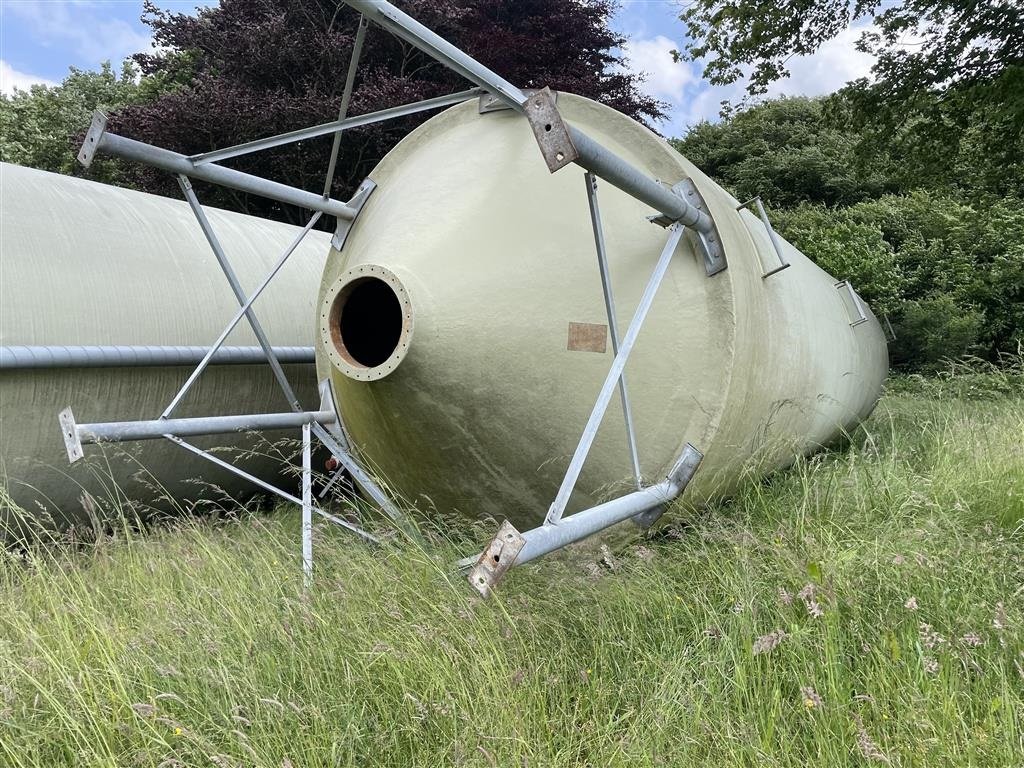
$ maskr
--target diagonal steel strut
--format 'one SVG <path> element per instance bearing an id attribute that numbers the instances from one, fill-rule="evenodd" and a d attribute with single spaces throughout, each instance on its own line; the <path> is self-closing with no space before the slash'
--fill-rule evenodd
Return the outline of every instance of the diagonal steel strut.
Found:
<path id="1" fill-rule="evenodd" d="M 228 259 L 205 213 L 196 196 L 189 179 L 183 175 L 178 175 L 178 182 L 204 233 L 241 307 L 246 303 L 246 296 Z M 245 309 L 245 315 L 255 335 L 292 410 L 301 411 L 301 406 L 267 337 L 252 308 Z"/>
<path id="2" fill-rule="evenodd" d="M 619 353 L 619 335 L 606 248 L 596 189 L 596 177 L 589 171 L 584 175 L 602 284 L 603 294 L 614 356 Z M 626 377 L 624 372 L 620 375 L 618 383 L 635 483 L 637 490 L 642 489 L 642 480 L 631 408 L 627 390 Z"/>
<path id="3" fill-rule="evenodd" d="M 668 240 L 653 271 L 618 352 L 609 370 L 556 497 L 546 515 L 545 524 L 555 524 L 561 519 L 611 399 L 617 387 L 621 375 L 658 290 L 679 243 L 684 230 L 682 226 L 675 224 L 670 227 Z"/>

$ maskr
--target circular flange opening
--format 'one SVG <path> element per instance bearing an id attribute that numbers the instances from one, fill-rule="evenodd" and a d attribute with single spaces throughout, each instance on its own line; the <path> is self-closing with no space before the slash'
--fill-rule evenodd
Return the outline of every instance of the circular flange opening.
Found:
<path id="1" fill-rule="evenodd" d="M 327 293 L 321 311 L 321 337 L 332 363 L 349 378 L 365 381 L 380 379 L 392 372 L 408 352 L 412 329 L 412 309 L 406 289 L 391 271 L 375 265 L 363 265 L 347 270 Z"/>

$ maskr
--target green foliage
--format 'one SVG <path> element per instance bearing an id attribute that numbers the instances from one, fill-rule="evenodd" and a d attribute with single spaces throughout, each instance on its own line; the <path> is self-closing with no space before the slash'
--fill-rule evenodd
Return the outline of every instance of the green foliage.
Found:
<path id="1" fill-rule="evenodd" d="M 946 360 L 967 355 L 978 343 L 985 317 L 980 311 L 960 308 L 953 298 L 946 294 L 905 302 L 896 325 L 896 338 L 890 347 L 893 359 L 899 363 L 908 364 L 919 370 L 932 371 L 942 366 Z"/>
<path id="2" fill-rule="evenodd" d="M 792 211 L 774 217 L 777 230 L 828 272 L 841 279 L 848 279 L 876 313 L 892 314 L 899 307 L 903 294 L 903 276 L 892 247 L 883 237 L 881 229 L 875 223 L 860 221 L 849 215 L 843 215 L 823 206 L 804 205 Z"/>
<path id="3" fill-rule="evenodd" d="M 695 0 L 687 5 L 681 17 L 688 26 L 690 42 L 678 56 L 705 62 L 704 76 L 717 85 L 736 82 L 749 71 L 748 92 L 763 95 L 769 85 L 789 75 L 786 64 L 793 55 L 808 55 L 859 21 L 870 21 L 857 46 L 877 58 L 873 70 L 879 90 L 894 104 L 928 91 L 941 92 L 993 82 L 1010 68 L 1024 64 L 1024 8 L 1014 0 L 897 0 L 887 3 L 877 0 L 787 0 L 768 4 L 754 0 Z M 909 35 L 917 38 L 912 45 L 907 45 Z"/>
<path id="4" fill-rule="evenodd" d="M 830 273 L 850 280 L 877 313 L 889 315 L 898 337 L 890 348 L 894 365 L 917 370 L 936 370 L 947 359 L 973 353 L 993 361 L 1018 349 L 1024 334 L 1024 206 L 1011 200 L 980 210 L 947 197 L 924 192 L 901 196 L 888 196 L 840 209 L 808 204 L 771 214 L 778 231 Z"/>
<path id="5" fill-rule="evenodd" d="M 951 152 L 932 145 L 930 151 L 945 172 L 915 153 L 930 145 L 910 141 L 881 144 L 869 128 L 854 121 L 852 101 L 843 94 L 828 99 L 780 98 L 736 113 L 718 124 L 702 123 L 673 143 L 680 152 L 727 187 L 739 200 L 760 196 L 770 205 L 773 224 L 783 235 L 830 273 L 851 281 L 876 312 L 890 317 L 898 338 L 890 348 L 894 365 L 913 370 L 937 370 L 947 359 L 969 353 L 994 361 L 1016 350 L 1024 336 L 1024 204 L 1021 199 L 999 194 L 1001 189 L 1023 187 L 1012 179 L 1024 179 L 1024 166 L 999 167 L 999 157 L 983 150 L 992 139 L 977 132 L 950 145 Z M 928 121 L 923 114 L 914 119 L 922 125 Z M 1007 143 L 1024 142 L 1019 134 Z"/>
<path id="6" fill-rule="evenodd" d="M 100 72 L 84 71 L 73 67 L 62 83 L 52 87 L 33 85 L 28 91 L 18 90 L 11 96 L 0 95 L 0 160 L 59 173 L 74 175 L 86 173 L 77 163 L 78 141 L 90 123 L 92 112 L 98 109 L 105 111 L 151 99 L 161 88 L 155 80 L 139 78 L 138 67 L 129 59 L 123 63 L 120 76 L 115 74 L 109 62 L 103 62 Z M 107 158 L 99 158 L 87 174 L 92 178 L 111 183 L 124 183 L 125 175 L 120 164 Z"/>
<path id="7" fill-rule="evenodd" d="M 334 528 L 316 528 L 314 589 L 303 592 L 295 514 L 223 524 L 187 523 L 140 538 L 126 533 L 76 553 L 49 549 L 0 556 L 0 762 L 12 768 L 76 766 L 304 766 L 734 766 L 1009 766 L 1019 764 L 1024 710 L 1024 540 L 1024 457 L 1020 452 L 1024 402 L 1010 396 L 979 402 L 959 399 L 949 390 L 886 396 L 864 432 L 843 450 L 816 455 L 700 514 L 676 508 L 672 527 L 653 540 L 623 539 L 608 552 L 576 548 L 512 571 L 492 601 L 480 602 L 449 565 L 494 530 L 422 548 L 397 540 L 371 550 Z"/>
<path id="8" fill-rule="evenodd" d="M 855 153 L 861 135 L 855 131 L 836 126 L 826 121 L 822 99 L 800 98 L 777 98 L 741 112 L 717 124 L 703 122 L 692 128 L 685 137 L 672 142 L 677 149 L 701 169 L 727 186 L 741 201 L 757 196 L 777 206 L 791 206 L 805 201 L 839 205 L 847 205 L 898 190 L 897 182 L 891 178 L 891 168 L 884 154 L 861 162 Z"/>
<path id="9" fill-rule="evenodd" d="M 771 84 L 788 76 L 787 62 L 793 57 L 812 54 L 828 41 L 857 24 L 863 29 L 857 48 L 874 56 L 872 76 L 847 85 L 829 109 L 858 134 L 858 154 L 871 161 L 881 153 L 891 155 L 890 175 L 906 189 L 922 186 L 1024 197 L 1024 45 L 1024 5 L 1014 0 L 896 0 L 884 3 L 880 0 L 787 0 L 768 4 L 754 0 L 696 0 L 687 4 L 681 18 L 688 24 L 690 43 L 677 57 L 703 62 L 705 76 L 714 84 L 728 84 L 747 77 L 747 96 L 762 96 Z"/>

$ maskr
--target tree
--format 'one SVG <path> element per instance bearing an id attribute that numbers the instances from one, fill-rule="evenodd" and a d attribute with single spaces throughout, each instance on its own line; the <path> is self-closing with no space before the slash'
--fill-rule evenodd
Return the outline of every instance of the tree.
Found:
<path id="1" fill-rule="evenodd" d="M 898 184 L 891 176 L 891 165 L 883 152 L 860 161 L 856 151 L 861 134 L 825 122 L 822 99 L 782 98 L 759 104 L 717 124 L 703 122 L 692 128 L 685 137 L 671 142 L 681 153 L 743 200 L 758 196 L 774 206 L 792 206 L 804 201 L 838 205 L 848 205 L 899 189 Z"/>
<path id="2" fill-rule="evenodd" d="M 871 79 L 860 79 L 844 89 L 836 110 L 862 134 L 859 150 L 870 155 L 878 146 L 890 144 L 911 175 L 938 180 L 965 169 L 970 174 L 965 188 L 977 193 L 1024 196 L 1024 5 L 1017 0 L 818 0 L 784 0 L 770 3 L 759 0 L 692 0 L 681 17 L 688 26 L 692 42 L 676 57 L 705 62 L 704 75 L 714 84 L 730 84 L 748 75 L 747 95 L 763 95 L 769 85 L 788 76 L 787 63 L 793 56 L 807 55 L 857 22 L 864 26 L 857 48 L 876 57 Z M 971 157 L 983 163 L 958 166 L 954 160 Z M 981 174 L 985 180 L 974 187 L 969 178 Z"/>
<path id="3" fill-rule="evenodd" d="M 189 155 L 336 119 L 357 24 L 357 14 L 335 0 L 222 0 L 220 6 L 201 10 L 197 16 L 166 13 L 147 3 L 146 21 L 153 29 L 158 52 L 135 57 L 146 76 L 161 76 L 182 86 L 148 104 L 135 104 L 116 111 L 110 125 L 119 133 Z M 625 41 L 607 25 L 615 6 L 612 0 L 411 0 L 403 5 L 412 15 L 517 85 L 571 91 L 600 100 L 638 119 L 661 117 L 661 104 L 639 92 L 637 76 L 622 71 L 616 50 Z M 370 25 L 349 112 L 350 116 L 465 89 L 468 85 L 459 76 L 386 31 Z M 345 199 L 385 153 L 410 130 L 428 117 L 429 113 L 345 131 L 332 195 Z M 332 140 L 324 137 L 229 161 L 230 166 L 317 192 L 322 187 Z M 265 200 L 218 188 L 203 190 L 204 202 L 275 218 L 297 221 L 300 213 Z M 138 171 L 140 184 L 152 192 L 177 193 L 167 175 L 143 169 Z"/>
<path id="4" fill-rule="evenodd" d="M 858 21 L 870 19 L 857 47 L 877 57 L 873 70 L 881 93 L 890 102 L 904 101 L 926 91 L 942 92 L 996 82 L 1010 70 L 1024 66 L 1024 7 L 1016 0 L 897 0 L 885 3 L 880 0 L 784 0 L 770 3 L 758 0 L 692 0 L 681 17 L 689 29 L 691 40 L 682 54 L 697 61 L 708 57 L 704 74 L 715 84 L 735 83 L 750 69 L 748 93 L 763 94 L 769 85 L 789 75 L 785 64 L 794 55 L 808 55 Z"/>
<path id="5" fill-rule="evenodd" d="M 76 162 L 77 145 L 70 139 L 83 133 L 88 126 L 94 109 L 110 110 L 151 99 L 155 91 L 155 84 L 147 80 L 140 80 L 138 67 L 130 60 L 123 63 L 120 76 L 115 74 L 109 62 L 104 62 L 99 72 L 84 71 L 73 67 L 59 86 L 32 85 L 28 91 L 18 90 L 11 96 L 0 95 L 0 160 L 64 174 L 86 175 L 83 168 Z M 115 160 L 105 158 L 97 161 L 88 174 L 91 178 L 111 183 L 124 183 L 125 177 L 124 166 Z"/>

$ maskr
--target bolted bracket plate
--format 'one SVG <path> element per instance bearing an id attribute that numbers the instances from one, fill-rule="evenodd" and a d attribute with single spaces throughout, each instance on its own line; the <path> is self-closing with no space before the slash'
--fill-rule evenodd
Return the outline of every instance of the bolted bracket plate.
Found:
<path id="1" fill-rule="evenodd" d="M 718 229 L 704 200 L 693 181 L 687 178 L 672 186 L 672 192 L 696 207 L 710 218 L 714 227 L 711 232 L 703 233 L 691 228 L 687 227 L 687 236 L 693 248 L 703 259 L 707 276 L 711 276 L 725 270 L 728 266 Z M 649 221 L 663 227 L 667 227 L 676 222 L 663 215 L 649 216 Z"/>
<path id="2" fill-rule="evenodd" d="M 338 219 L 338 225 L 332 240 L 332 245 L 336 250 L 341 251 L 358 216 L 366 202 L 378 185 L 367 177 L 361 184 L 347 204 L 356 209 L 356 215 L 352 220 Z"/>
<path id="3" fill-rule="evenodd" d="M 526 542 L 524 538 L 514 526 L 506 520 L 499 528 L 495 537 L 481 555 L 468 577 L 470 583 L 484 598 L 488 597 L 507 571 L 511 568 Z"/>
<path id="4" fill-rule="evenodd" d="M 93 114 L 91 125 L 86 134 L 83 141 L 82 147 L 77 156 L 78 161 L 86 168 L 90 166 L 93 160 L 107 126 L 107 116 L 101 111 L 97 110 Z"/>
<path id="5" fill-rule="evenodd" d="M 554 172 L 574 162 L 579 156 L 577 151 L 569 135 L 568 130 L 555 105 L 555 97 L 550 88 L 546 87 L 530 96 L 524 104 L 525 115 L 534 134 L 550 172 Z"/>
<path id="6" fill-rule="evenodd" d="M 68 455 L 69 463 L 73 464 L 84 457 L 83 447 L 79 437 L 75 420 L 71 408 L 67 407 L 59 413 L 59 421 L 62 434 Z"/>

